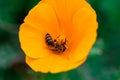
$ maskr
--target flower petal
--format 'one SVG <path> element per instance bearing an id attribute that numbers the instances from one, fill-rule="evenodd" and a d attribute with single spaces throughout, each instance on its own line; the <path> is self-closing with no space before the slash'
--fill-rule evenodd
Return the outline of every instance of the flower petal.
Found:
<path id="1" fill-rule="evenodd" d="M 33 59 L 29 57 L 26 57 L 26 61 L 27 63 L 33 70 L 43 72 L 45 73 L 49 72 L 54 73 L 60 72 L 66 70 L 66 69 L 68 65 L 66 64 L 68 64 L 66 59 L 64 59 L 57 55 L 52 55 L 51 53 L 51 55 L 46 57 L 37 59 Z"/>
<path id="2" fill-rule="evenodd" d="M 49 51 L 45 43 L 45 37 L 46 33 L 49 33 L 53 36 L 51 37 L 57 36 L 55 35 L 60 32 L 59 29 L 57 19 L 54 11 L 53 8 L 52 8 L 46 4 L 44 3 L 40 3 L 34 7 L 29 13 L 25 19 L 25 23 L 22 24 L 20 28 L 19 35 L 21 46 L 26 55 L 30 57 L 35 58 L 43 57 L 50 54 L 51 53 L 50 50 Z M 56 34 L 54 34 L 55 32 Z"/>
<path id="3" fill-rule="evenodd" d="M 82 0 L 42 0 L 43 2 L 51 6 L 55 9 L 56 13 L 59 23 L 60 27 L 62 28 L 66 27 L 63 25 L 68 25 L 66 24 L 71 23 L 72 17 L 75 12 L 79 9 L 84 6 L 84 2 L 86 1 Z M 67 28 L 70 26 L 66 26 Z"/>
<path id="4" fill-rule="evenodd" d="M 73 43 L 71 43 L 73 49 L 70 54 L 70 59 L 72 59 L 72 61 L 78 61 L 82 59 L 87 56 L 90 50 L 96 39 L 97 33 L 96 34 L 98 24 L 97 23 L 96 19 L 96 15 L 94 11 L 86 8 L 83 8 L 81 9 L 74 15 L 73 20 L 73 26 L 74 26 L 72 30 L 74 31 L 72 33 L 75 35 L 71 36 L 71 39 Z"/>
<path id="5" fill-rule="evenodd" d="M 25 24 L 22 24 L 20 29 L 19 36 L 20 41 L 21 45 L 21 47 L 27 56 L 33 57 L 34 58 L 45 57 L 43 56 L 49 55 L 50 52 L 45 48 L 47 48 L 45 44 L 44 33 L 41 32 L 41 35 L 40 32 L 39 33 L 36 29 L 35 31 L 32 27 L 29 26 L 31 25 L 28 25 L 24 23 Z"/>
<path id="6" fill-rule="evenodd" d="M 32 26 L 30 27 L 33 27 L 37 30 L 41 30 L 38 32 L 45 31 L 47 34 L 47 32 L 53 35 L 54 37 L 54 35 L 57 36 L 53 33 L 58 33 L 59 31 L 59 24 L 57 19 L 56 14 L 53 8 L 50 6 L 44 3 L 43 3 L 40 1 L 34 8 L 30 10 L 29 14 L 27 15 L 24 21 L 26 21 L 24 22 L 28 24 Z"/>
<path id="7" fill-rule="evenodd" d="M 87 57 L 84 58 L 79 61 L 75 62 L 73 62 L 69 61 L 69 63 L 68 70 L 76 68 L 82 64 L 86 61 Z M 72 63 L 72 64 L 71 65 L 71 63 Z"/>
<path id="8" fill-rule="evenodd" d="M 73 63 L 69 61 L 68 60 L 61 57 L 57 55 L 53 55 L 46 57 L 37 59 L 31 58 L 27 56 L 26 59 L 27 64 L 34 70 L 40 72 L 38 71 L 45 73 L 49 72 L 54 73 L 63 72 L 73 69 L 77 67 L 81 64 L 86 60 L 86 58 L 82 59 L 82 60 L 75 63 Z"/>

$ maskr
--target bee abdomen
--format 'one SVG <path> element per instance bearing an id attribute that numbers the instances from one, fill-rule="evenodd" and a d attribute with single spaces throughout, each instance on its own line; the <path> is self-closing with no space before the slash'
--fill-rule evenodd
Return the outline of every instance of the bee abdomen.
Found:
<path id="1" fill-rule="evenodd" d="M 48 32 L 45 37 L 47 45 L 52 46 L 54 46 L 54 42 L 52 38 Z"/>

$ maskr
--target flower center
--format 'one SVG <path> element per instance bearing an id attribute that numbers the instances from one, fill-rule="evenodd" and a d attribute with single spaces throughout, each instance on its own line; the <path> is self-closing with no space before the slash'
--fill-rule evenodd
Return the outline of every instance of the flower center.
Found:
<path id="1" fill-rule="evenodd" d="M 64 35 L 61 35 L 57 36 L 54 40 L 48 32 L 45 36 L 45 39 L 46 43 L 50 50 L 60 53 L 65 51 L 67 49 L 66 44 L 66 39 Z"/>

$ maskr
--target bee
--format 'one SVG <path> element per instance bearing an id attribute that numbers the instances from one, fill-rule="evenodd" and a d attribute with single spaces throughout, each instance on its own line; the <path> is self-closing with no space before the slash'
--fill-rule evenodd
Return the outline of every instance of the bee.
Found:
<path id="1" fill-rule="evenodd" d="M 48 32 L 45 36 L 45 40 L 47 45 L 48 45 L 51 50 L 58 52 L 58 53 L 63 52 L 66 50 L 66 39 L 61 39 L 61 36 L 59 36 L 55 39 L 54 40 Z"/>

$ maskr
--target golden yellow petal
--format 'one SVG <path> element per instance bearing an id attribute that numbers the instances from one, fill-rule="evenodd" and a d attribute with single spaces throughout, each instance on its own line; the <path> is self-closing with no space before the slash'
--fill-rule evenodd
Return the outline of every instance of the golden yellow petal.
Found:
<path id="1" fill-rule="evenodd" d="M 81 65 L 86 61 L 87 57 L 84 58 L 80 60 L 81 61 L 73 62 L 69 61 L 69 65 L 67 70 L 65 71 L 69 70 L 79 67 Z"/>
<path id="2" fill-rule="evenodd" d="M 61 56 L 50 54 L 52 55 L 42 58 L 35 59 L 28 57 L 26 57 L 26 61 L 29 66 L 34 70 L 40 72 L 47 73 L 48 72 L 55 73 L 65 71 L 68 65 L 67 60 L 63 58 L 59 57 Z"/>
<path id="3" fill-rule="evenodd" d="M 56 36 L 56 34 L 60 32 L 59 29 L 59 28 L 56 16 L 54 11 L 53 8 L 52 8 L 46 4 L 42 3 L 40 3 L 32 9 L 29 13 L 25 19 L 25 23 L 23 23 L 20 27 L 19 35 L 21 46 L 21 47 L 27 56 L 34 58 L 44 57 L 45 56 L 50 54 L 51 53 L 47 46 L 45 42 L 45 36 L 48 32 L 49 33 L 53 36 L 52 37 Z"/>
<path id="4" fill-rule="evenodd" d="M 83 59 L 77 62 L 73 63 L 68 60 L 61 57 L 57 55 L 53 55 L 46 57 L 42 58 L 38 58 L 38 59 L 31 58 L 27 56 L 26 59 L 27 64 L 34 70 L 38 72 L 49 73 L 47 72 L 53 73 L 64 72 L 75 68 L 82 64 L 86 59 L 86 58 Z"/>
<path id="5" fill-rule="evenodd" d="M 47 45 L 46 47 L 44 36 L 45 37 L 44 33 L 40 32 L 39 32 L 31 27 L 32 26 L 25 24 L 27 23 L 23 23 L 20 28 L 19 35 L 19 37 L 21 45 L 22 50 L 24 51 L 26 55 L 34 58 L 37 58 L 46 56 L 50 54 L 49 50 L 47 49 Z"/>
<path id="6" fill-rule="evenodd" d="M 47 33 L 49 33 L 53 36 L 57 36 L 53 33 L 56 33 L 56 35 L 59 31 L 59 25 L 57 17 L 55 12 L 53 8 L 50 6 L 44 3 L 41 2 L 39 3 L 32 9 L 31 9 L 29 13 L 26 17 L 24 21 L 26 21 L 24 22 L 28 24 L 32 26 L 30 27 L 34 27 L 37 31 L 38 29 L 40 33 L 42 30 L 42 32 L 45 31 Z"/>
<path id="7" fill-rule="evenodd" d="M 96 19 L 96 15 L 94 11 L 86 8 L 84 8 L 80 10 L 74 15 L 73 20 L 73 27 L 74 25 L 73 29 L 74 27 L 73 31 L 74 35 L 73 34 L 71 38 L 73 43 L 70 44 L 72 44 L 72 48 L 73 48 L 71 51 L 70 55 L 70 59 L 73 61 L 78 61 L 82 59 L 87 56 L 96 39 L 97 33 L 96 34 L 97 30 L 97 26 L 98 26 Z"/>
<path id="8" fill-rule="evenodd" d="M 44 73 L 47 73 L 49 71 L 49 68 L 51 63 L 48 59 L 45 60 L 45 59 L 42 58 L 42 59 L 39 60 L 39 59 L 30 58 L 30 57 L 26 56 L 26 62 L 32 69 L 36 71 L 39 71 Z M 49 63 L 47 63 L 48 61 Z M 47 64 L 46 63 L 47 63 Z"/>
<path id="9" fill-rule="evenodd" d="M 64 30 L 64 26 L 65 27 L 69 28 L 69 26 L 68 24 L 70 24 L 72 19 L 73 14 L 79 9 L 84 6 L 84 0 L 42 0 L 43 2 L 53 7 L 55 10 L 59 23 L 59 24 L 62 30 L 62 27 Z"/>

